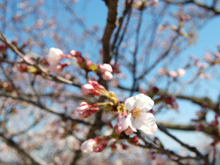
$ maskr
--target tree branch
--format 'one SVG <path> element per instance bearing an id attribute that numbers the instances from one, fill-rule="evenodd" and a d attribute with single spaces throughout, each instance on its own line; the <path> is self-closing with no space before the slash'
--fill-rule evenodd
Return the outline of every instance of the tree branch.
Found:
<path id="1" fill-rule="evenodd" d="M 0 133 L 0 136 L 7 144 L 8 145 L 15 149 L 17 152 L 25 157 L 29 160 L 31 164 L 36 165 L 47 165 L 47 163 L 39 158 L 34 156 L 31 154 L 30 154 L 27 152 L 22 148 L 15 142 L 14 141 L 14 140 L 8 137 L 7 137 L 2 133 Z"/>

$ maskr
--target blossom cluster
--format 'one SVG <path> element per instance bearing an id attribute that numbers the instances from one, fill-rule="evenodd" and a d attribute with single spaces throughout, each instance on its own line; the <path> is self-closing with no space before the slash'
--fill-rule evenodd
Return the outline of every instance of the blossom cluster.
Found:
<path id="1" fill-rule="evenodd" d="M 68 65 L 66 65 L 60 64 L 60 61 L 64 58 L 75 58 L 79 66 L 87 72 L 92 71 L 96 72 L 97 74 L 101 74 L 102 78 L 105 80 L 111 80 L 113 77 L 113 70 L 111 65 L 106 63 L 97 65 L 98 64 L 94 63 L 90 60 L 85 59 L 79 51 L 71 50 L 69 54 L 70 55 L 65 55 L 62 50 L 55 48 L 50 48 L 48 55 L 47 54 L 46 59 L 49 64 L 49 65 L 48 69 L 52 72 L 57 74 L 61 72 L 64 67 Z"/>
<path id="2" fill-rule="evenodd" d="M 79 118 L 86 118 L 99 111 L 100 110 L 104 110 L 117 111 L 118 117 L 116 123 L 112 128 L 114 129 L 113 134 L 107 137 L 109 138 L 99 137 L 99 139 L 105 139 L 104 142 L 96 139 L 90 139 L 82 143 L 81 150 L 86 153 L 95 152 L 99 152 L 103 150 L 107 145 L 108 141 L 111 139 L 116 139 L 114 140 L 120 139 L 122 134 L 128 136 L 128 142 L 137 145 L 139 144 L 138 137 L 133 138 L 129 139 L 129 135 L 133 134 L 139 130 L 144 133 L 152 135 L 156 132 L 157 128 L 156 121 L 154 115 L 150 111 L 154 105 L 154 101 L 150 97 L 143 94 L 139 94 L 130 98 L 126 99 L 124 103 L 120 103 L 117 98 L 115 94 L 111 91 L 106 90 L 102 85 L 95 81 L 89 81 L 88 83 L 82 86 L 82 93 L 87 96 L 90 95 L 100 96 L 104 96 L 110 101 L 108 102 L 99 103 L 93 104 L 89 104 L 85 102 L 81 103 L 76 110 L 78 113 Z M 111 147 L 114 148 L 114 146 Z"/>
<path id="3" fill-rule="evenodd" d="M 180 68 L 175 71 L 168 71 L 167 69 L 161 68 L 160 68 L 158 72 L 159 72 L 159 75 L 167 75 L 174 78 L 181 77 L 185 75 L 186 73 L 186 71 L 184 69 Z"/>

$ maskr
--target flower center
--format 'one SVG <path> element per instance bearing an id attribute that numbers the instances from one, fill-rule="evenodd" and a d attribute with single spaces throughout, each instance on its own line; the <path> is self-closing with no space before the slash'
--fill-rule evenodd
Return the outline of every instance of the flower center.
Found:
<path id="1" fill-rule="evenodd" d="M 135 108 L 131 111 L 133 117 L 139 117 L 141 115 L 141 111 L 139 109 Z"/>

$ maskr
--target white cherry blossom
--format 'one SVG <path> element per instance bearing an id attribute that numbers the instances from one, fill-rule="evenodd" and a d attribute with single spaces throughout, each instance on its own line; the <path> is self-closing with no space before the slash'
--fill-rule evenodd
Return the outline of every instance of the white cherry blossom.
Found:
<path id="1" fill-rule="evenodd" d="M 128 98 L 125 102 L 125 105 L 129 112 L 130 112 L 127 117 L 126 120 L 131 129 L 135 132 L 136 132 L 138 128 L 140 130 L 146 134 L 154 134 L 157 129 L 156 121 L 154 116 L 153 114 L 148 112 L 150 110 L 151 110 L 154 104 L 154 101 L 149 97 L 143 94 L 139 94 L 139 95 L 132 97 Z"/>
<path id="2" fill-rule="evenodd" d="M 63 51 L 59 49 L 55 48 L 50 48 L 48 55 L 46 57 L 47 60 L 50 65 L 57 65 L 61 59 L 61 55 L 63 54 Z"/>

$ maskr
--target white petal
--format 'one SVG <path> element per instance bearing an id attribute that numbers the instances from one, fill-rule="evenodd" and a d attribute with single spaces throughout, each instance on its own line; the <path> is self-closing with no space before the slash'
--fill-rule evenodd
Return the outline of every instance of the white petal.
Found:
<path id="1" fill-rule="evenodd" d="M 157 129 L 157 125 L 155 123 L 154 125 L 150 127 L 146 126 L 141 127 L 140 129 L 143 133 L 152 135 L 153 134 L 155 133 Z"/>
<path id="2" fill-rule="evenodd" d="M 154 104 L 154 102 L 150 97 L 143 94 L 138 94 L 140 95 L 135 96 L 136 101 L 134 105 L 134 107 L 140 110 L 147 111 L 151 110 Z"/>
<path id="3" fill-rule="evenodd" d="M 125 100 L 125 105 L 126 107 L 130 112 L 133 108 L 134 110 L 134 105 L 136 100 L 135 97 L 129 97 L 129 98 Z"/>
<path id="4" fill-rule="evenodd" d="M 136 118 L 135 119 L 133 123 L 137 129 L 139 129 L 145 133 L 148 134 L 153 134 L 156 130 L 158 128 L 155 128 L 156 121 L 154 115 L 152 113 L 148 113 L 145 112 L 141 113 L 141 116 Z"/>
<path id="5" fill-rule="evenodd" d="M 134 132 L 138 132 L 137 131 L 133 123 L 134 123 L 134 119 L 131 114 L 132 113 L 128 114 L 127 118 L 126 119 L 128 126 L 130 126 L 130 127 Z"/>

